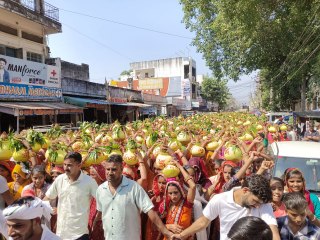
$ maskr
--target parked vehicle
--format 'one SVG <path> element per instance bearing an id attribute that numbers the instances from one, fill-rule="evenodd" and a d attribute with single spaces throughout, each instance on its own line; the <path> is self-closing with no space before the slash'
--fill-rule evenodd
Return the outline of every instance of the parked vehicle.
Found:
<path id="1" fill-rule="evenodd" d="M 271 154 L 275 157 L 275 166 L 273 170 L 273 176 L 282 177 L 282 175 L 287 168 L 299 168 L 304 174 L 306 182 L 306 189 L 310 190 L 311 192 L 315 192 L 320 197 L 320 153 L 319 155 L 320 147 L 320 143 L 315 142 L 299 141 L 285 141 L 283 142 L 275 142 L 270 145 Z"/>
<path id="2" fill-rule="evenodd" d="M 292 115 L 292 113 L 288 112 L 269 112 L 271 113 L 267 113 L 266 115 L 268 118 L 268 122 L 273 123 L 275 122 L 275 120 L 281 117 L 283 117 L 283 121 L 286 123 L 290 122 L 289 121 L 289 119 Z"/>

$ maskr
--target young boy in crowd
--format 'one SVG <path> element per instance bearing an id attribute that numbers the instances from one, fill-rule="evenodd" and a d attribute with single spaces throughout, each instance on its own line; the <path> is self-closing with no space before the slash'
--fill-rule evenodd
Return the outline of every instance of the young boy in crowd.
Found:
<path id="1" fill-rule="evenodd" d="M 281 217 L 277 219 L 279 232 L 280 234 L 281 240 L 298 239 L 303 239 L 316 240 L 320 239 L 320 228 L 319 228 L 313 224 L 314 221 L 318 221 L 314 215 L 314 219 L 307 219 L 308 213 L 309 212 L 308 203 L 305 198 L 301 193 L 295 192 L 291 192 L 293 193 L 288 193 L 284 195 L 283 201 L 285 205 L 286 209 L 287 216 Z"/>

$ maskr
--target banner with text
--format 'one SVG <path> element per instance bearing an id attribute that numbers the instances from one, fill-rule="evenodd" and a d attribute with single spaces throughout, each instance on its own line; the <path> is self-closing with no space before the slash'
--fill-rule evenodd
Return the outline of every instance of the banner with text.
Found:
<path id="1" fill-rule="evenodd" d="M 161 78 L 149 78 L 147 79 L 139 80 L 139 90 L 147 90 L 162 89 L 163 87 L 163 79 Z"/>
<path id="2" fill-rule="evenodd" d="M 52 99 L 61 98 L 62 92 L 61 87 L 61 83 L 60 70 L 58 67 L 35 62 L 25 60 L 6 56 L 0 54 L 0 98 L 20 98 L 43 99 Z"/>
<path id="3" fill-rule="evenodd" d="M 0 100 L 1 98 L 10 99 L 28 99 L 37 100 L 35 99 L 60 100 L 62 97 L 62 92 L 61 88 L 52 88 L 35 86 L 31 86 L 23 84 L 0 83 Z"/>

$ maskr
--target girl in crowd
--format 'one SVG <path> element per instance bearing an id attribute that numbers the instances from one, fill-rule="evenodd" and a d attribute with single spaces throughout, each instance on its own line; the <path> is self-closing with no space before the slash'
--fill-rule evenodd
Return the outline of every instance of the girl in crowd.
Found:
<path id="1" fill-rule="evenodd" d="M 14 162 L 8 161 L 0 161 L 0 175 L 4 177 L 4 179 L 5 177 L 8 183 L 13 181 L 11 174 L 12 171 L 14 167 Z"/>
<path id="2" fill-rule="evenodd" d="M 284 192 L 284 184 L 283 180 L 277 177 L 273 177 L 270 182 L 270 187 L 272 191 L 272 200 L 271 205 L 272 205 L 275 217 L 278 218 L 286 215 L 284 202 L 283 204 L 282 199 Z"/>
<path id="3" fill-rule="evenodd" d="M 95 223 L 94 222 L 95 219 L 97 214 L 96 204 L 96 200 L 92 197 L 90 204 L 89 224 L 90 236 L 90 240 L 104 240 L 104 233 L 102 225 L 102 221 L 100 220 Z M 89 171 L 90 175 L 97 183 L 99 185 L 106 181 L 105 168 L 101 165 L 91 165 Z"/>
<path id="4" fill-rule="evenodd" d="M 153 182 L 153 186 L 152 191 L 149 191 L 149 195 L 151 195 L 151 200 L 154 205 L 154 209 L 152 210 L 156 211 L 159 215 L 159 209 L 164 200 L 164 196 L 166 184 L 166 180 L 163 174 L 158 174 L 154 177 Z M 146 240 L 154 240 L 159 239 L 159 238 L 161 234 L 158 230 L 155 225 L 154 226 L 148 218 L 147 222 L 146 235 Z"/>
<path id="5" fill-rule="evenodd" d="M 320 219 L 320 203 L 318 197 L 314 194 L 311 193 L 305 189 L 305 179 L 302 172 L 299 169 L 295 168 L 290 168 L 285 171 L 284 179 L 286 187 L 288 192 L 301 192 L 305 197 L 308 203 L 308 206 L 311 213 L 315 215 L 317 219 Z"/>
<path id="6" fill-rule="evenodd" d="M 26 195 L 23 193 L 32 191 L 34 195 L 34 197 L 39 197 L 37 198 L 43 199 L 45 196 L 45 194 L 50 186 L 50 184 L 45 181 L 46 176 L 46 172 L 44 166 L 40 165 L 37 165 L 32 169 L 31 174 L 32 183 L 28 185 L 27 185 L 23 188 L 22 195 L 22 196 Z"/>
<path id="7" fill-rule="evenodd" d="M 56 167 L 53 167 L 50 173 L 52 180 L 52 182 L 55 181 L 56 178 L 60 175 L 64 173 L 64 171 L 63 167 L 58 166 L 54 166 Z"/>
<path id="8" fill-rule="evenodd" d="M 160 212 L 161 216 L 165 218 L 166 222 L 166 226 L 168 230 L 174 233 L 180 233 L 192 224 L 192 212 L 193 204 L 195 197 L 196 190 L 196 186 L 193 179 L 181 165 L 177 162 L 175 162 L 176 165 L 180 170 L 184 178 L 184 182 L 188 184 L 189 188 L 186 196 L 180 183 L 176 181 L 171 181 L 167 183 L 165 193 L 165 197 L 164 204 L 160 208 Z"/>
<path id="9" fill-rule="evenodd" d="M 208 189 L 208 196 L 211 197 L 212 197 L 213 194 L 217 194 L 223 192 L 223 188 L 224 184 L 228 182 L 232 177 L 235 173 L 234 168 L 238 167 L 237 166 L 237 164 L 231 161 L 225 161 L 222 163 L 221 170 L 216 176 L 217 176 L 214 180 L 213 184 Z"/>
<path id="10" fill-rule="evenodd" d="M 15 201 L 16 200 L 20 198 L 21 198 L 21 194 L 24 187 L 30 183 L 28 172 L 24 165 L 22 166 L 23 163 L 19 164 L 16 164 L 12 172 L 12 177 L 13 181 L 8 183 L 9 190 Z"/>

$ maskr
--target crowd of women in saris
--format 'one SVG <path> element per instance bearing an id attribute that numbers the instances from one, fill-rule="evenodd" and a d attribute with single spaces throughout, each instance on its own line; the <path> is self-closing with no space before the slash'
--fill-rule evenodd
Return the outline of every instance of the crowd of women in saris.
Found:
<path id="1" fill-rule="evenodd" d="M 185 149 L 172 150 L 163 140 L 162 150 L 172 156 L 174 165 L 181 171 L 178 177 L 166 178 L 161 169 L 155 162 L 155 157 L 152 153 L 155 144 L 149 148 L 144 147 L 148 151 L 144 157 L 146 164 L 124 165 L 123 175 L 138 182 L 148 194 L 154 205 L 154 209 L 162 219 L 169 231 L 179 233 L 190 226 L 194 221 L 202 215 L 202 210 L 214 195 L 224 192 L 241 185 L 242 179 L 251 174 L 261 174 L 270 180 L 270 187 L 272 191 L 272 204 L 275 217 L 280 217 L 286 215 L 284 205 L 281 201 L 284 193 L 289 192 L 301 192 L 305 197 L 308 203 L 309 209 L 320 220 L 320 203 L 318 197 L 307 190 L 303 172 L 293 166 L 285 171 L 282 178 L 271 177 L 270 173 L 273 166 L 273 160 L 267 153 L 267 134 L 263 131 L 252 141 L 248 142 L 241 140 L 237 134 L 233 135 L 222 129 L 215 137 L 219 138 L 221 144 L 213 151 L 206 151 L 203 157 L 191 156 L 191 147 L 198 141 L 204 147 L 210 142 L 213 136 L 202 138 L 201 133 L 194 135 Z M 23 196 L 33 196 L 43 199 L 48 188 L 57 176 L 64 173 L 63 167 L 50 165 L 45 161 L 42 165 L 33 166 L 28 170 L 27 164 L 16 164 L 10 161 L 0 161 L 0 174 L 6 179 L 12 199 L 16 200 Z M 164 239 L 162 235 L 143 213 L 141 217 L 142 225 L 142 238 L 147 240 Z M 97 214 L 95 200 L 91 201 L 89 225 L 90 238 L 95 240 L 104 239 L 103 235 L 102 222 L 97 223 L 93 229 L 93 220 Z M 236 145 L 241 149 L 243 158 L 250 159 L 246 163 L 242 161 L 229 161 L 224 159 L 224 148 L 227 141 Z M 219 219 L 215 219 L 208 228 L 199 232 L 191 238 L 200 240 L 209 239 L 219 239 Z M 100 184 L 107 180 L 103 164 L 102 163 L 83 170 Z M 52 217 L 50 225 L 54 232 L 56 218 Z M 58 199 L 51 203 L 52 208 L 57 206 Z M 279 133 L 283 136 L 280 140 L 286 140 L 284 133 Z M 137 150 L 136 155 L 143 158 Z"/>

